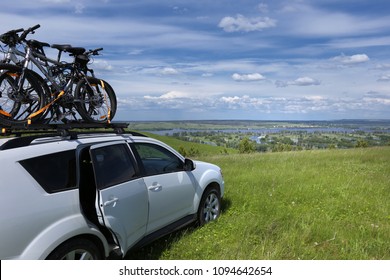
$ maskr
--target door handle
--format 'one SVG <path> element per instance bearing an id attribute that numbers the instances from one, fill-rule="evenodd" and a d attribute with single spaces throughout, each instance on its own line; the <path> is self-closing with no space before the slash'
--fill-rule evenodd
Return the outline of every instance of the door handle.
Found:
<path id="1" fill-rule="evenodd" d="M 116 203 L 119 199 L 120 198 L 115 197 L 113 198 L 111 198 L 111 199 L 104 202 L 103 206 L 105 207 L 111 205 L 114 207 L 115 207 Z"/>
<path id="2" fill-rule="evenodd" d="M 149 189 L 149 190 L 153 192 L 157 192 L 162 190 L 162 186 L 159 184 L 155 183 L 147 189 Z"/>

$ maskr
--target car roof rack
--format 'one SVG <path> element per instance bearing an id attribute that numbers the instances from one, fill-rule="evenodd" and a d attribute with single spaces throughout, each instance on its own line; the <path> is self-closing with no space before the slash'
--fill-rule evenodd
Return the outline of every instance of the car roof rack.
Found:
<path id="1" fill-rule="evenodd" d="M 1 135 L 6 136 L 11 135 L 20 136 L 23 134 L 36 134 L 52 132 L 56 132 L 62 136 L 71 136 L 72 130 L 79 129 L 83 130 L 98 129 L 112 129 L 114 133 L 120 134 L 124 133 L 126 128 L 130 125 L 126 122 L 95 123 L 73 122 L 69 122 L 67 123 L 36 123 L 28 125 L 22 124 L 15 124 L 11 126 L 1 126 Z"/>
<path id="2" fill-rule="evenodd" d="M 95 123 L 87 123 L 73 122 L 71 123 L 59 123 L 41 124 L 37 123 L 26 126 L 24 125 L 2 126 L 0 136 L 13 136 L 16 138 L 13 138 L 4 143 L 0 146 L 0 150 L 5 150 L 29 145 L 36 139 L 48 137 L 58 137 L 70 139 L 77 139 L 79 134 L 113 133 L 120 134 L 128 133 L 134 136 L 146 136 L 140 133 L 132 131 L 124 131 L 130 124 L 126 122 Z"/>

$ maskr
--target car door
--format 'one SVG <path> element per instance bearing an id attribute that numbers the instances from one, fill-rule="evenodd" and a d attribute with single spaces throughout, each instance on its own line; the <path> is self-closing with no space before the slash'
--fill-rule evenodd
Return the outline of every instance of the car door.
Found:
<path id="1" fill-rule="evenodd" d="M 148 190 L 149 204 L 149 220 L 146 233 L 150 233 L 161 228 L 190 214 L 194 209 L 193 204 L 195 193 L 195 186 L 192 181 L 189 172 L 184 171 L 184 164 L 183 160 L 164 147 L 153 143 L 133 143 L 135 149 L 143 165 L 145 175 L 144 180 Z"/>
<path id="2" fill-rule="evenodd" d="M 140 178 L 131 152 L 127 143 L 120 141 L 120 142 L 100 144 L 90 147 L 90 155 L 93 166 L 95 179 L 98 191 L 96 207 L 97 210 L 99 223 L 112 231 L 124 254 L 136 242 L 145 235 L 148 216 L 148 193 L 144 181 Z"/>

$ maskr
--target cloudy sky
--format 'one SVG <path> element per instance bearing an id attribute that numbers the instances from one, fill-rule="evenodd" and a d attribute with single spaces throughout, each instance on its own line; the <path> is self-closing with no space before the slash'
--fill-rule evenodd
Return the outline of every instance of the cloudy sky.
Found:
<path id="1" fill-rule="evenodd" d="M 95 58 L 93 66 L 97 75 L 106 80 L 114 87 L 118 100 L 117 120 L 169 120 L 214 119 L 297 120 L 326 120 L 352 118 L 367 119 L 390 118 L 390 5 L 388 0 L 221 0 L 15 0 L 2 3 L 0 13 L 0 34 L 11 29 L 32 26 L 39 23 L 41 27 L 31 38 L 52 43 L 67 43 L 89 49 L 103 47 L 103 55 Z"/>

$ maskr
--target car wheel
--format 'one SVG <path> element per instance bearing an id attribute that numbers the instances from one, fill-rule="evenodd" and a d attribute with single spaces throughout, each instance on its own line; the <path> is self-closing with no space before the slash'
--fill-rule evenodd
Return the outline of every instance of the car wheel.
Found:
<path id="1" fill-rule="evenodd" d="M 61 245 L 54 250 L 47 258 L 51 260 L 96 260 L 101 259 L 101 255 L 97 247 L 94 243 L 87 239 L 81 238 L 73 239 L 66 242 Z"/>
<path id="2" fill-rule="evenodd" d="M 207 223 L 217 219 L 219 217 L 221 209 L 221 200 L 219 191 L 215 188 L 214 187 L 207 189 L 203 195 L 199 206 L 198 215 L 198 224 L 201 226 Z"/>

